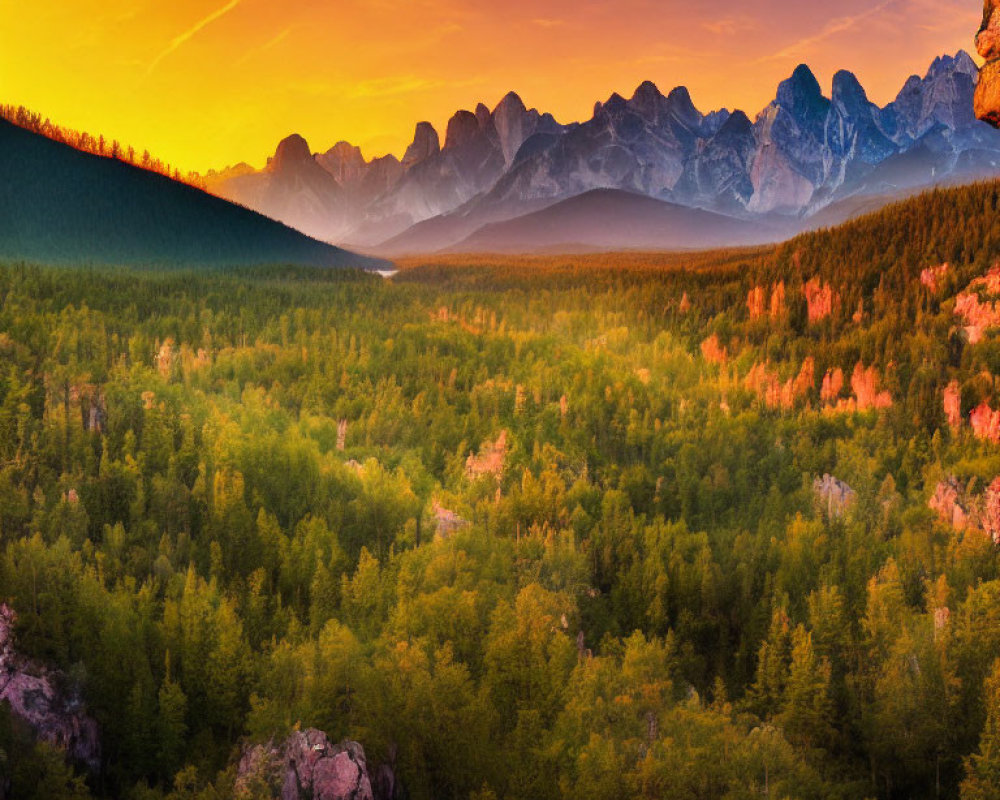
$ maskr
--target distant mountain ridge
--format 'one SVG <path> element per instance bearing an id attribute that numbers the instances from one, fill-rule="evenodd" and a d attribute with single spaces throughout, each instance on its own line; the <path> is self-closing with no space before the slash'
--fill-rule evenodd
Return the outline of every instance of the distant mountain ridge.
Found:
<path id="1" fill-rule="evenodd" d="M 311 238 L 276 221 L 169 178 L 111 158 L 88 154 L 0 119 L 0 258 L 50 263 L 185 267 L 278 264 L 324 267 L 353 267 L 376 269 L 387 266 L 387 262 L 351 253 Z"/>
<path id="2" fill-rule="evenodd" d="M 301 136 L 283 140 L 265 170 L 209 175 L 210 189 L 320 238 L 387 253 L 422 252 L 453 248 L 486 226 L 510 220 L 600 188 L 644 195 L 682 207 L 766 223 L 770 231 L 789 230 L 828 207 L 848 207 L 842 201 L 854 197 L 891 197 L 925 186 L 992 176 L 1000 172 L 1000 132 L 974 119 L 972 102 L 979 70 L 969 54 L 937 57 L 923 77 L 911 76 L 894 101 L 882 108 L 871 102 L 856 76 L 844 70 L 834 76 L 830 98 L 825 96 L 811 69 L 802 64 L 778 87 L 775 99 L 753 120 L 743 111 L 699 112 L 686 88 L 680 86 L 664 96 L 652 82 L 643 82 L 628 100 L 617 94 L 598 104 L 587 122 L 562 125 L 550 115 L 526 107 L 516 94 L 510 93 L 491 111 L 485 105 L 453 115 L 443 141 L 430 123 L 418 123 L 413 141 L 402 161 L 390 156 L 367 162 L 357 148 L 342 141 L 324 154 L 312 154 Z M 676 247 L 695 246 L 679 229 L 673 241 Z"/>

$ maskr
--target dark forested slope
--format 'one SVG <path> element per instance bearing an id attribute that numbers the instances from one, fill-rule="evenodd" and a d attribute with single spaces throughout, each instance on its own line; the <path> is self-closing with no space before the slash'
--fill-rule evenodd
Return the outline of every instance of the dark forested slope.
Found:
<path id="1" fill-rule="evenodd" d="M 109 264 L 173 265 L 220 265 L 286 263 L 314 266 L 376 268 L 385 262 L 359 256 L 309 238 L 281 224 L 186 185 L 118 161 L 83 153 L 0 120 L 0 257 L 46 262 L 87 262 Z"/>

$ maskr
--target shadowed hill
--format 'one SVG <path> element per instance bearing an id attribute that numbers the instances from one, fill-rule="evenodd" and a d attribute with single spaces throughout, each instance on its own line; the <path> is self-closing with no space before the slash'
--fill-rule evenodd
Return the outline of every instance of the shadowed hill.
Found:
<path id="1" fill-rule="evenodd" d="M 511 220 L 487 225 L 450 249 L 455 252 L 490 252 L 585 251 L 628 249 L 699 249 L 734 244 L 758 244 L 783 238 L 781 229 L 756 222 L 740 220 L 700 209 L 693 209 L 630 192 L 612 189 L 600 189 L 587 192 L 536 212 Z"/>
<path id="2" fill-rule="evenodd" d="M 306 266 L 380 268 L 387 262 L 360 256 L 314 240 L 277 222 L 186 185 L 118 161 L 87 154 L 0 120 L 0 257 L 52 263 L 83 262 L 104 264 L 218 266 L 288 263 Z"/>

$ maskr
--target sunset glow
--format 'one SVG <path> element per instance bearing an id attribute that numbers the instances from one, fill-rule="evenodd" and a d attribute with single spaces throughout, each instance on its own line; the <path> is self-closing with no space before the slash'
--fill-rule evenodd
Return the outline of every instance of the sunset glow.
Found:
<path id="1" fill-rule="evenodd" d="M 588 118 L 594 103 L 615 91 L 629 95 L 642 80 L 651 79 L 664 90 L 685 83 L 701 109 L 738 105 L 753 115 L 773 97 L 775 85 L 800 62 L 809 62 L 827 91 L 832 73 L 842 67 L 854 71 L 876 102 L 888 102 L 910 73 L 923 73 L 934 55 L 972 48 L 971 36 L 980 16 L 979 4 L 970 0 L 841 0 L 820 4 L 783 0 L 752 0 L 739 4 L 694 4 L 681 0 L 621 0 L 617 2 L 424 0 L 397 3 L 386 0 L 171 0 L 106 0 L 85 4 L 69 0 L 0 0 L 0 102 L 30 106 L 65 126 L 93 131 L 145 148 L 184 169 L 206 170 L 243 160 L 261 166 L 281 137 L 300 132 L 318 152 L 343 139 L 361 145 L 367 157 L 404 150 L 417 120 L 428 119 L 440 129 L 454 110 L 483 102 L 492 107 L 509 89 L 519 92 L 528 105 L 552 112 L 561 122 Z"/>

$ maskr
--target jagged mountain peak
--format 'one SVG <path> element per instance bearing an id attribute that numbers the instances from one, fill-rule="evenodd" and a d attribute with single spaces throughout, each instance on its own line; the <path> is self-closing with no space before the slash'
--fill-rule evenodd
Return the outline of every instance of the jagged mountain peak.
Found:
<path id="1" fill-rule="evenodd" d="M 595 117 L 605 114 L 619 114 L 626 110 L 628 106 L 628 102 L 623 96 L 614 91 L 603 104 L 599 102 L 595 105 Z"/>
<path id="2" fill-rule="evenodd" d="M 932 63 L 924 79 L 931 79 L 951 73 L 963 73 L 974 78 L 978 77 L 978 67 L 969 53 L 964 50 L 959 50 L 954 56 L 944 55 L 937 57 Z"/>
<path id="3" fill-rule="evenodd" d="M 684 123 L 692 127 L 698 126 L 704 117 L 694 104 L 688 88 L 684 86 L 678 86 L 669 93 L 666 99 L 666 106 L 669 113 Z"/>
<path id="4" fill-rule="evenodd" d="M 776 100 L 778 105 L 792 111 L 804 111 L 814 109 L 824 109 L 829 102 L 824 96 L 819 83 L 811 69 L 804 63 L 796 67 L 791 76 L 779 85 Z"/>
<path id="5" fill-rule="evenodd" d="M 460 146 L 476 138 L 480 132 L 480 120 L 477 115 L 467 110 L 460 110 L 450 119 L 447 128 L 444 149 L 452 149 Z"/>
<path id="6" fill-rule="evenodd" d="M 409 168 L 440 152 L 440 138 L 434 126 L 429 122 L 424 121 L 417 123 L 413 141 L 407 150 L 402 160 L 403 167 Z"/>
<path id="7" fill-rule="evenodd" d="M 832 98 L 835 102 L 839 100 L 843 101 L 857 99 L 867 102 L 868 100 L 867 94 L 864 88 L 854 73 L 847 70 L 840 70 L 834 76 L 832 86 Z"/>
<path id="8" fill-rule="evenodd" d="M 269 162 L 269 167 L 273 170 L 278 171 L 294 167 L 300 164 L 313 161 L 313 156 L 306 140 L 300 134 L 294 133 L 285 138 L 278 144 L 274 156 Z"/>
<path id="9" fill-rule="evenodd" d="M 720 136 L 724 134 L 729 135 L 736 133 L 749 135 L 752 129 L 753 123 L 745 112 L 739 109 L 735 109 L 732 113 L 728 114 L 726 121 L 720 126 L 716 135 Z"/>
<path id="10" fill-rule="evenodd" d="M 477 105 L 475 113 L 480 129 L 483 130 L 487 128 L 492 120 L 492 114 L 488 107 L 484 103 L 480 102 Z"/>
<path id="11" fill-rule="evenodd" d="M 527 108 L 517 93 L 508 92 L 490 112 L 483 103 L 454 115 L 441 137 L 429 123 L 420 124 L 401 164 L 388 159 L 367 164 L 351 145 L 343 144 L 313 159 L 304 140 L 285 143 L 281 155 L 307 164 L 284 180 L 279 194 L 277 176 L 235 175 L 222 180 L 237 200 L 295 224 L 304 219 L 311 225 L 320 215 L 305 212 L 314 207 L 332 219 L 322 230 L 325 239 L 371 245 L 390 239 L 417 222 L 438 220 L 423 231 L 464 228 L 466 235 L 476 220 L 493 221 L 598 188 L 613 188 L 679 203 L 741 215 L 793 214 L 806 216 L 855 193 L 929 184 L 950 176 L 986 177 L 1000 157 L 1000 134 L 978 126 L 971 111 L 976 71 L 970 56 L 963 51 L 934 60 L 925 77 L 911 76 L 895 101 L 883 110 L 871 102 L 859 79 L 846 69 L 835 74 L 827 97 L 809 66 L 800 65 L 778 86 L 774 101 L 752 121 L 744 111 L 700 113 L 683 85 L 664 96 L 653 81 L 642 81 L 627 100 L 618 93 L 595 105 L 591 120 L 561 126 L 551 115 Z M 319 204 L 302 186 L 323 187 L 309 158 L 333 176 L 343 190 L 339 201 Z"/>
<path id="12" fill-rule="evenodd" d="M 510 91 L 502 98 L 493 111 L 493 115 L 502 114 L 520 113 L 522 114 L 528 111 L 521 97 L 515 91 Z"/>
<path id="13" fill-rule="evenodd" d="M 657 99 L 663 96 L 655 83 L 649 80 L 645 80 L 635 90 L 631 99 L 642 101 L 652 99 Z"/>

